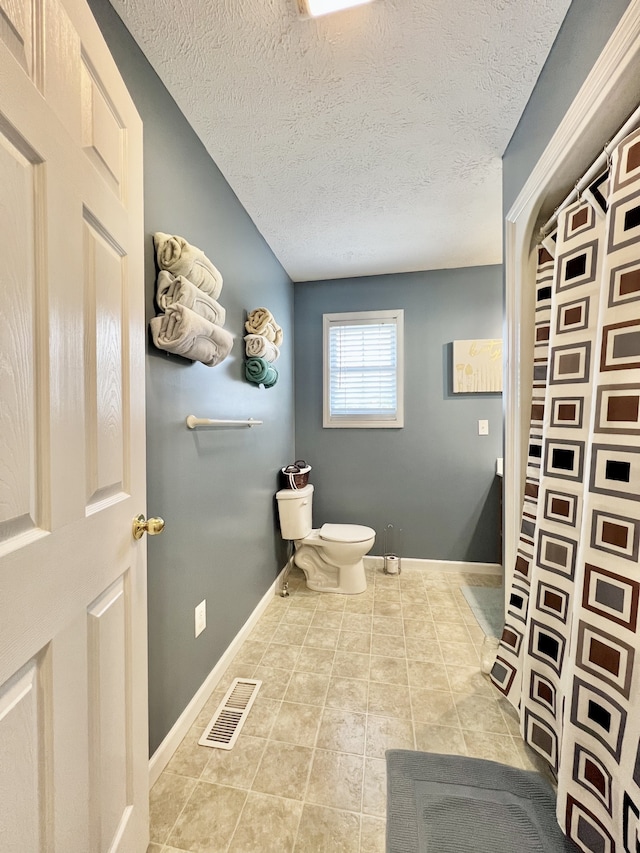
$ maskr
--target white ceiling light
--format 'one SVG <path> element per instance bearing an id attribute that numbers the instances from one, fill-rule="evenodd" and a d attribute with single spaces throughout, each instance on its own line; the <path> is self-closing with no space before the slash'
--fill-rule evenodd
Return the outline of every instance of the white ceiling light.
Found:
<path id="1" fill-rule="evenodd" d="M 298 6 L 301 13 L 306 16 L 316 17 L 371 2 L 373 0 L 298 0 Z"/>

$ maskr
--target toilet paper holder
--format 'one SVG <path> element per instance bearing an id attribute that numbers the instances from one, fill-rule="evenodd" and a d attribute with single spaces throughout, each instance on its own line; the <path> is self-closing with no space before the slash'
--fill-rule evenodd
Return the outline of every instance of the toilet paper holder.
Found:
<path id="1" fill-rule="evenodd" d="M 402 560 L 401 556 L 402 534 L 402 529 L 396 530 L 393 524 L 388 524 L 384 531 L 383 538 L 383 570 L 386 575 L 399 575 L 401 572 L 401 566 Z"/>

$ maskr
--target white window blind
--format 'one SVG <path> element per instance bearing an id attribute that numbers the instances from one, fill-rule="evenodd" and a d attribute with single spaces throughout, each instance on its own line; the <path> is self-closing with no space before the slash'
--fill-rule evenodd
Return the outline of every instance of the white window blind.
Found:
<path id="1" fill-rule="evenodd" d="M 360 314 L 325 315 L 325 399 L 324 426 L 361 426 L 402 426 L 401 395 L 402 388 L 400 364 L 401 359 L 402 311 L 387 312 L 364 312 Z"/>

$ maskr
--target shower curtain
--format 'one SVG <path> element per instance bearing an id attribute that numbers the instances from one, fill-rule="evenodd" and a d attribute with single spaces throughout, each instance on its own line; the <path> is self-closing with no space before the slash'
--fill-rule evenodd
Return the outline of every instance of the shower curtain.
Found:
<path id="1" fill-rule="evenodd" d="M 519 710 L 521 733 L 531 748 L 546 759 L 558 778 L 557 817 L 564 832 L 583 850 L 592 853 L 637 853 L 640 849 L 640 653 L 638 614 L 640 574 L 640 131 L 633 132 L 615 149 L 609 167 L 558 218 L 556 229 L 538 248 L 532 406 L 525 491 L 518 550 L 512 586 L 507 595 L 506 621 L 491 679 Z"/>

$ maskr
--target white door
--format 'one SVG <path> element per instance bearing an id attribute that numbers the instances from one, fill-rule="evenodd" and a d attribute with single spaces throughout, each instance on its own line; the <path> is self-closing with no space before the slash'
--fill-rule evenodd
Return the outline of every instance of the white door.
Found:
<path id="1" fill-rule="evenodd" d="M 3 853 L 143 853 L 147 844 L 148 797 L 145 540 L 133 541 L 131 519 L 145 510 L 142 125 L 84 0 L 0 0 L 0 848 Z"/>

